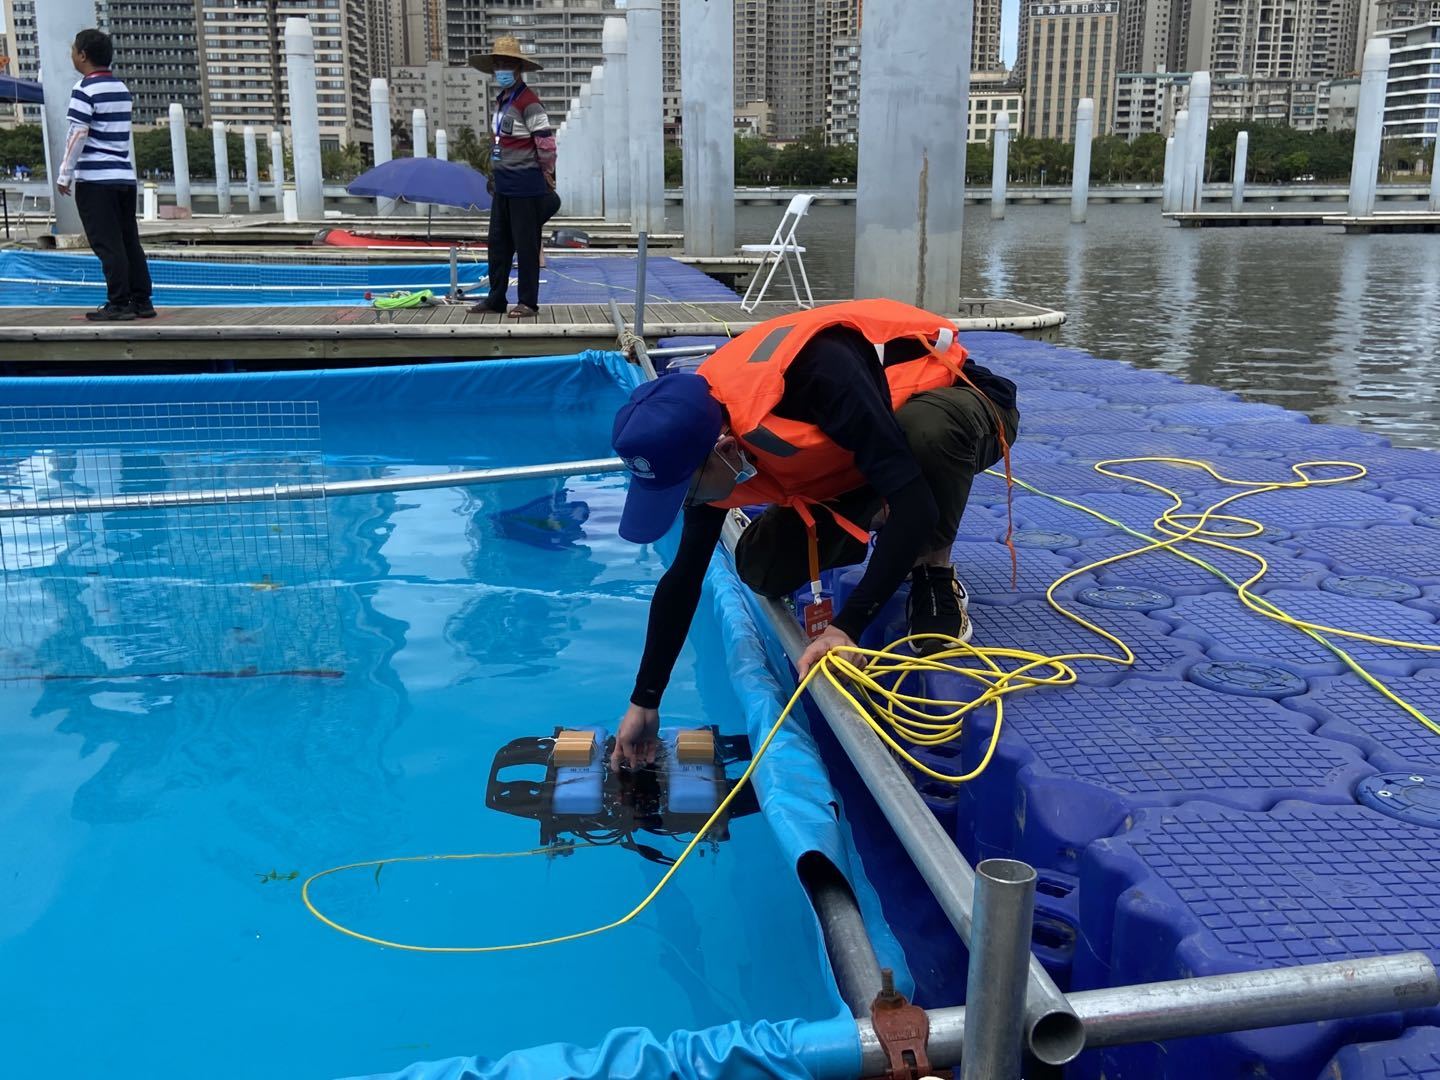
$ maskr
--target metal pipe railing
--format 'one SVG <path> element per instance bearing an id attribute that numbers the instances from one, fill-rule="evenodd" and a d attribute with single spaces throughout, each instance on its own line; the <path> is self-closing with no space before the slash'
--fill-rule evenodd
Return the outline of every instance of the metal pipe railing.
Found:
<path id="1" fill-rule="evenodd" d="M 811 682 L 809 693 L 954 928 L 969 947 L 972 939 L 975 873 L 892 756 L 855 711 L 824 679 Z M 1078 1055 L 1084 1044 L 1084 1031 L 1072 1008 L 1036 958 L 1029 956 L 1024 1030 L 1027 1049 L 1039 1062 L 1061 1066 Z M 787 609 L 776 600 L 759 599 L 789 659 L 796 662 L 807 645 L 802 629 Z M 725 528 L 726 545 L 732 550 L 741 530 L 732 515 Z"/>
<path id="2" fill-rule="evenodd" d="M 977 865 L 973 925 L 974 940 L 967 977 L 967 1006 L 971 1022 L 964 1030 L 961 1080 L 1020 1080 L 1027 967 L 1033 923 L 1037 872 L 1024 862 L 992 858 Z"/>
<path id="3" fill-rule="evenodd" d="M 1085 1049 L 1184 1038 L 1427 1008 L 1440 1004 L 1440 976 L 1425 953 L 1410 953 L 1071 993 L 1068 1000 L 1083 1027 Z M 929 1011 L 929 1061 L 934 1068 L 951 1068 L 962 1061 L 967 1009 L 962 1007 Z M 858 1022 L 862 1057 L 861 1076 L 875 1075 L 886 1067 L 886 1058 L 872 1026 L 864 1020 Z"/>
<path id="4" fill-rule="evenodd" d="M 301 499 L 317 499 L 451 487 L 462 487 L 512 481 L 619 472 L 626 468 L 619 457 L 558 462 L 548 464 L 345 481 L 145 493 L 123 495 L 57 499 L 0 505 L 0 518 L 64 515 L 125 510 L 166 508 Z"/>

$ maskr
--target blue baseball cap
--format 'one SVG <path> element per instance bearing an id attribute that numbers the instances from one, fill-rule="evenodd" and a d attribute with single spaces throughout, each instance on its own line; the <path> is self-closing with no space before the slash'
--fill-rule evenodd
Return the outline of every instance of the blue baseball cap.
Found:
<path id="1" fill-rule="evenodd" d="M 635 543 L 652 543 L 665 534 L 678 516 L 693 477 L 715 447 L 723 427 L 723 411 L 703 377 L 688 373 L 668 374 L 639 386 L 617 413 L 612 432 L 612 446 L 630 473 L 630 484 L 618 532 L 625 539 Z"/>

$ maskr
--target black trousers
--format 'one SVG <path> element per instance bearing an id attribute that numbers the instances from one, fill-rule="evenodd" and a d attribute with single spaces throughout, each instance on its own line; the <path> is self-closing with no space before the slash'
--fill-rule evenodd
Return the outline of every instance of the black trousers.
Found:
<path id="1" fill-rule="evenodd" d="M 1000 461 L 1003 451 L 996 430 L 997 412 L 1008 443 L 1014 443 L 1020 421 L 1017 410 L 993 407 L 977 392 L 959 385 L 916 394 L 894 413 L 940 511 L 935 532 L 924 540 L 923 552 L 952 545 L 976 475 Z M 807 531 L 797 512 L 787 507 L 771 506 L 745 529 L 735 550 L 736 569 L 742 580 L 758 594 L 778 598 L 794 592 L 809 580 Z M 852 565 L 863 561 L 867 546 L 841 528 L 824 510 L 814 512 L 821 569 Z M 827 504 L 854 524 L 869 528 L 884 507 L 884 500 L 868 485 L 846 493 Z"/>
<path id="2" fill-rule="evenodd" d="M 496 193 L 493 198 L 489 221 L 488 252 L 490 292 L 485 305 L 498 312 L 506 309 L 511 263 L 518 262 L 517 303 L 538 309 L 539 267 L 543 226 L 560 209 L 561 199 L 551 191 L 545 195 L 530 197 L 511 197 Z"/>
<path id="3" fill-rule="evenodd" d="M 137 187 L 133 185 L 88 183 L 82 181 L 75 184 L 74 197 L 88 242 L 101 263 L 107 287 L 107 297 L 110 304 L 120 306 L 150 302 L 152 287 L 147 260 L 140 242 L 136 214 Z"/>

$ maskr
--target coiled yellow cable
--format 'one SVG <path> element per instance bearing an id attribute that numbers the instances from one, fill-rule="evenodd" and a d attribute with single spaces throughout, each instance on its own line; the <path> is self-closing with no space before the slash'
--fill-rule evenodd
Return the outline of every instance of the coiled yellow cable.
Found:
<path id="1" fill-rule="evenodd" d="M 1338 484 L 1360 479 L 1367 473 L 1362 465 L 1344 461 L 1311 461 L 1292 466 L 1293 481 L 1249 481 L 1227 477 L 1207 463 L 1185 458 L 1137 457 L 1101 461 L 1094 468 L 1103 475 L 1145 486 L 1169 497 L 1173 503 L 1152 522 L 1159 536 L 1148 535 L 1079 502 L 1046 493 L 1016 477 L 1015 483 L 1029 492 L 1090 515 L 1144 542 L 1139 547 L 1073 569 L 1052 582 L 1044 595 L 1051 608 L 1114 646 L 1116 653 L 1084 652 L 1047 656 L 1021 649 L 975 646 L 940 637 L 943 648 L 923 657 L 905 650 L 917 642 L 937 640 L 935 635 L 906 636 L 882 650 L 854 649 L 830 653 L 804 677 L 727 796 L 646 896 L 624 915 L 596 927 L 533 941 L 459 946 L 413 944 L 379 938 L 345 926 L 321 912 L 310 896 L 312 885 L 322 878 L 352 870 L 382 867 L 391 863 L 510 858 L 568 853 L 580 847 L 540 848 L 516 852 L 410 856 L 362 861 L 320 871 L 303 882 L 301 897 L 310 913 L 335 931 L 374 945 L 420 953 L 493 953 L 542 947 L 594 936 L 630 923 L 657 898 L 737 797 L 812 680 L 821 675 L 856 709 L 894 754 L 915 770 L 936 780 L 959 784 L 978 777 L 994 757 L 1003 721 L 1004 697 L 1034 687 L 1072 685 L 1076 680 L 1073 662 L 1091 660 L 1132 667 L 1137 657 L 1122 639 L 1063 605 L 1055 590 L 1084 573 L 1152 552 L 1167 551 L 1205 569 L 1233 588 L 1244 607 L 1306 634 L 1329 650 L 1392 703 L 1439 735 L 1440 725 L 1407 702 L 1325 635 L 1333 635 L 1392 647 L 1440 652 L 1440 644 L 1409 642 L 1311 622 L 1294 617 L 1252 591 L 1270 569 L 1264 556 L 1228 541 L 1261 535 L 1264 526 L 1256 520 L 1219 512 L 1246 498 L 1272 491 Z M 987 748 L 976 768 L 959 776 L 940 773 L 915 757 L 905 746 L 937 746 L 958 739 L 969 712 L 994 705 L 995 723 Z M 1201 469 L 1221 485 L 1243 488 L 1199 513 L 1183 511 L 1183 498 L 1162 484 L 1121 471 L 1119 467 L 1147 463 Z M 929 672 L 942 672 L 970 679 L 984 687 L 973 701 L 946 701 L 904 692 L 908 679 Z M 1180 544 L 1217 548 L 1254 561 L 1257 570 L 1241 583 Z M 1336 477 L 1316 477 L 1309 474 L 1324 467 L 1350 470 Z M 1224 530 L 1209 528 L 1214 522 L 1236 527 Z"/>

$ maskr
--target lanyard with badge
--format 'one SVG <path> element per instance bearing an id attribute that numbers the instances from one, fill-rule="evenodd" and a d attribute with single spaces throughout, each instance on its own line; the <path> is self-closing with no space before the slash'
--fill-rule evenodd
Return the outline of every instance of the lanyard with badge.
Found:
<path id="1" fill-rule="evenodd" d="M 504 118 L 506 113 L 517 97 L 519 92 L 518 86 L 506 97 L 502 97 L 497 107 L 494 128 L 494 139 L 492 149 L 492 162 L 499 163 L 501 159 L 501 140 Z"/>

